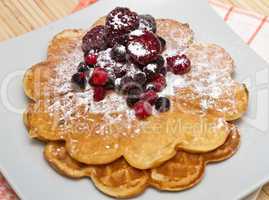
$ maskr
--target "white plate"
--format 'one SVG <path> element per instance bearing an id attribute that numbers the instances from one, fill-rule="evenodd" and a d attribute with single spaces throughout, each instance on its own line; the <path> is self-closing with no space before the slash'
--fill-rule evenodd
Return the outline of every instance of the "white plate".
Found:
<path id="1" fill-rule="evenodd" d="M 0 70 L 1 90 L 0 117 L 0 169 L 23 200 L 54 200 L 63 199 L 67 200 L 80 199 L 104 199 L 108 198 L 96 190 L 88 179 L 73 181 L 60 176 L 48 166 L 42 156 L 43 145 L 30 140 L 24 127 L 20 111 L 24 109 L 26 101 L 24 96 L 21 82 L 23 71 L 32 65 L 44 59 L 48 42 L 56 33 L 68 28 L 86 28 L 99 17 L 104 15 L 117 5 L 124 5 L 136 10 L 141 13 L 149 13 L 157 17 L 177 19 L 184 22 L 188 22 L 195 31 L 196 35 L 200 40 L 212 42 L 222 45 L 231 53 L 237 64 L 236 79 L 243 80 L 249 84 L 251 99 L 249 112 L 240 122 L 242 134 L 242 145 L 239 152 L 231 159 L 225 162 L 208 167 L 205 178 L 198 186 L 188 191 L 177 193 L 158 192 L 149 188 L 139 199 L 164 199 L 182 199 L 186 200 L 195 199 L 203 199 L 212 200 L 219 199 L 228 200 L 240 198 L 255 190 L 262 184 L 269 180 L 269 156 L 268 113 L 268 65 L 261 59 L 238 38 L 211 9 L 206 0 L 168 0 L 104 0 L 84 10 L 46 27 L 18 38 L 0 44 L 0 59 L 1 66 Z"/>

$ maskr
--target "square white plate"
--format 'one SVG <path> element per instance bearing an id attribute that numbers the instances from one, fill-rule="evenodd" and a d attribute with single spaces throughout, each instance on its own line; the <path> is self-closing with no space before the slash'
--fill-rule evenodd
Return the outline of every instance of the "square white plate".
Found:
<path id="1" fill-rule="evenodd" d="M 256 189 L 262 184 L 269 180 L 269 164 L 268 105 L 269 100 L 268 93 L 268 65 L 243 43 L 210 8 L 206 0 L 113 0 L 104 0 L 75 14 L 41 29 L 18 38 L 0 44 L 0 79 L 1 83 L 0 120 L 0 168 L 20 197 L 24 200 L 40 200 L 107 199 L 103 194 L 99 193 L 87 179 L 77 181 L 73 181 L 60 176 L 49 167 L 42 156 L 43 145 L 28 138 L 27 133 L 22 121 L 21 113 L 24 109 L 26 103 L 21 82 L 23 73 L 27 68 L 45 58 L 48 41 L 57 33 L 67 28 L 87 28 L 98 18 L 104 15 L 116 6 L 127 6 L 141 13 L 149 13 L 156 17 L 176 19 L 190 24 L 199 40 L 211 42 L 221 45 L 229 51 L 237 63 L 236 79 L 246 82 L 249 86 L 251 98 L 249 112 L 239 123 L 242 134 L 242 144 L 239 152 L 231 159 L 223 163 L 209 166 L 204 180 L 196 187 L 188 191 L 177 193 L 158 192 L 149 188 L 139 199 L 166 199 L 180 199 L 189 200 L 204 199 L 211 200 L 220 199 L 225 200 L 238 199 L 248 194 Z"/>

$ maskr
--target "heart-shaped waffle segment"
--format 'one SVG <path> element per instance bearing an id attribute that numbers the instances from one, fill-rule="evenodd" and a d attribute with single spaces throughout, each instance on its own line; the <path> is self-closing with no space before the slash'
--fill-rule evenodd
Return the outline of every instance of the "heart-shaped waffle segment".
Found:
<path id="1" fill-rule="evenodd" d="M 81 40 L 85 32 L 81 30 L 67 30 L 57 35 L 49 45 L 47 61 L 37 64 L 26 72 L 24 80 L 25 93 L 34 101 L 30 101 L 27 110 L 24 115 L 24 121 L 29 131 L 30 136 L 42 140 L 56 141 L 60 140 L 66 142 L 66 148 L 73 159 L 86 164 L 107 164 L 123 156 L 131 166 L 141 169 L 147 169 L 158 166 L 174 156 L 177 148 L 193 152 L 208 152 L 217 148 L 225 142 L 229 133 L 229 126 L 226 121 L 240 118 L 246 109 L 248 100 L 246 89 L 240 84 L 232 80 L 233 62 L 228 53 L 218 46 L 196 43 L 192 44 L 192 32 L 189 26 L 173 20 L 162 19 L 157 21 L 157 33 L 165 39 L 168 44 L 164 56 L 168 56 L 176 52 L 184 52 L 190 59 L 193 64 L 192 71 L 183 76 L 168 75 L 168 94 L 170 91 L 171 108 L 169 112 L 160 114 L 157 113 L 145 120 L 138 120 L 134 115 L 133 111 L 128 108 L 123 97 L 115 93 L 110 93 L 102 102 L 94 102 L 92 98 L 93 94 L 92 88 L 88 88 L 84 91 L 78 91 L 72 86 L 71 77 L 76 72 L 78 63 L 84 58 L 81 49 Z M 178 49 L 173 49 L 175 45 Z M 217 75 L 217 70 L 221 71 Z"/>
<path id="2" fill-rule="evenodd" d="M 162 190 L 169 191 L 181 191 L 192 187 L 199 183 L 201 180 L 205 171 L 206 164 L 215 162 L 219 162 L 229 158 L 237 151 L 240 141 L 240 136 L 235 126 L 231 125 L 229 136 L 224 144 L 214 151 L 202 154 L 193 154 L 182 151 L 178 151 L 174 157 L 160 166 L 149 170 L 139 170 L 132 167 L 122 158 L 119 159 L 110 164 L 97 166 L 84 165 L 71 158 L 65 148 L 64 143 L 58 142 L 51 142 L 46 147 L 44 153 L 46 160 L 60 173 L 68 177 L 77 178 L 90 177 L 98 189 L 106 194 L 114 197 L 123 198 L 132 197 L 137 195 L 144 191 L 149 186 Z"/>

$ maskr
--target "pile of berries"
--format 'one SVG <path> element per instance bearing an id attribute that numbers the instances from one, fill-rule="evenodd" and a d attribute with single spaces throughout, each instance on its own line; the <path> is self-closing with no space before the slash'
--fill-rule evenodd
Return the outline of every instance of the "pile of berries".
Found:
<path id="1" fill-rule="evenodd" d="M 93 28 L 83 37 L 82 44 L 82 49 L 84 53 L 84 61 L 79 64 L 77 71 L 72 77 L 72 82 L 84 90 L 89 83 L 92 87 L 94 92 L 93 97 L 94 101 L 100 101 L 105 98 L 107 91 L 112 90 L 126 96 L 127 105 L 134 109 L 137 117 L 142 119 L 152 115 L 153 105 L 157 111 L 162 112 L 168 111 L 170 107 L 170 100 L 165 97 L 159 97 L 158 93 L 162 91 L 166 86 L 166 75 L 167 71 L 181 75 L 190 71 L 191 65 L 190 60 L 184 55 L 178 55 L 169 57 L 165 60 L 161 54 L 165 50 L 166 42 L 164 39 L 156 35 L 157 28 L 155 19 L 149 15 L 140 15 L 131 11 L 127 8 L 118 7 L 107 15 L 105 26 L 98 26 Z M 113 62 L 120 63 L 122 67 L 116 66 L 111 70 L 111 65 L 109 70 L 105 67 L 100 67 L 98 63 L 99 52 L 109 49 L 111 47 L 110 56 Z M 135 66 L 135 72 L 129 73 L 128 66 Z"/>

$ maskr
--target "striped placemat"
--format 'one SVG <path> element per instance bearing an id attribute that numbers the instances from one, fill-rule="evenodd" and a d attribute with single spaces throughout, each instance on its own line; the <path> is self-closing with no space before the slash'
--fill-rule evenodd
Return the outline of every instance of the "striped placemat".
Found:
<path id="1" fill-rule="evenodd" d="M 269 0 L 217 0 L 219 1 L 226 4 L 233 5 L 240 8 L 246 9 L 259 13 L 263 15 L 269 15 Z"/>
<path id="2" fill-rule="evenodd" d="M 47 24 L 52 21 L 54 21 L 67 15 L 83 6 L 96 1 L 97 0 L 85 0 L 78 4 L 79 0 L 0 0 L 0 41 L 6 40 L 10 38 L 15 37 L 22 34 L 43 26 Z M 234 5 L 238 6 L 242 8 L 249 9 L 256 11 L 261 14 L 265 15 L 269 15 L 269 0 L 217 0 L 228 5 Z"/>
<path id="3" fill-rule="evenodd" d="M 81 0 L 83 1 L 75 0 L 0 0 L 0 41 L 6 40 L 10 38 L 15 37 L 43 26 L 51 22 L 63 17 L 88 5 L 95 2 L 97 0 Z M 224 19 L 243 39 L 247 43 L 259 54 L 264 58 L 269 61 L 269 48 L 264 48 L 266 41 L 268 44 L 269 28 L 268 18 L 264 16 L 269 14 L 269 0 L 211 0 L 209 1 L 212 6 Z M 3 177 L 0 174 L 0 200 L 17 200 L 16 196 Z M 266 185 L 263 189 L 258 199 L 259 200 L 269 200 L 269 185 Z M 257 12 L 246 11 L 251 10 Z"/>
<path id="4" fill-rule="evenodd" d="M 70 14 L 70 13 L 78 2 L 78 0 L 0 0 L 0 41 L 8 39 L 22 34 L 43 26 L 51 22 Z"/>

